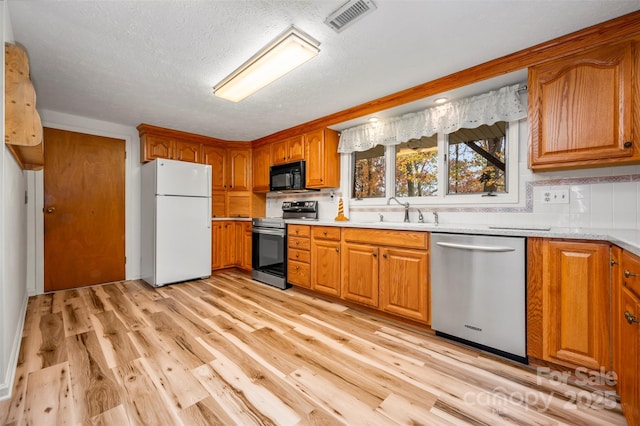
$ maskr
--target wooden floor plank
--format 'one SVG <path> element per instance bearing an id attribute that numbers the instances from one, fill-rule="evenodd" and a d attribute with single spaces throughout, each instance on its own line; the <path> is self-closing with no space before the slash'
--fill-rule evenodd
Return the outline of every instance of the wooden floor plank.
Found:
<path id="1" fill-rule="evenodd" d="M 555 383 L 547 373 L 438 337 L 433 333 L 290 289 L 285 292 L 249 279 L 248 275 L 226 270 L 207 279 L 156 288 L 138 280 L 100 285 L 29 298 L 11 401 L 0 405 L 0 425 L 92 424 L 103 425 L 155 424 L 162 425 L 335 425 L 394 424 L 461 425 L 477 424 L 556 425 L 624 425 L 624 418 L 614 394 L 604 406 L 582 402 L 602 396 L 602 389 L 570 382 Z"/>

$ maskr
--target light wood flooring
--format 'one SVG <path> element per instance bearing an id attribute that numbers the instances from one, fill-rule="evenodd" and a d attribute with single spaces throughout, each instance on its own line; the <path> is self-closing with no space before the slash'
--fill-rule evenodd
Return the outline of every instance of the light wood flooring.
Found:
<path id="1" fill-rule="evenodd" d="M 618 403 L 588 389 L 537 376 L 535 370 L 442 339 L 429 333 L 290 290 L 282 291 L 253 281 L 239 273 L 225 272 L 203 280 L 154 289 L 137 280 L 30 297 L 12 400 L 0 405 L 0 424 L 25 425 L 102 424 L 202 425 L 206 424 L 237 425 L 313 425 L 462 424 L 487 425 L 510 424 L 625 424 Z"/>

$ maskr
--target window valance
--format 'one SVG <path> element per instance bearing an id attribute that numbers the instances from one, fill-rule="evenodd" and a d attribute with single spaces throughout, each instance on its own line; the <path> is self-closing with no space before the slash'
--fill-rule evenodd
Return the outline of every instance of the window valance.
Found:
<path id="1" fill-rule="evenodd" d="M 521 85 L 512 85 L 480 95 L 434 107 L 418 112 L 409 114 L 375 123 L 370 123 L 343 130 L 340 137 L 338 152 L 343 153 L 348 153 L 367 150 L 377 145 L 396 145 L 412 139 L 418 139 L 424 136 L 429 137 L 437 133 L 451 133 L 463 128 L 475 128 L 485 124 L 490 125 L 500 121 L 515 121 L 526 117 L 527 110 L 518 93 Z"/>

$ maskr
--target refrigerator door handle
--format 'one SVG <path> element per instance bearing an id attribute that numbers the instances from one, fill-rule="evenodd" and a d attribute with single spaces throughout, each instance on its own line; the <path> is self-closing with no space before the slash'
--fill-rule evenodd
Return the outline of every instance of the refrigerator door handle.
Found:
<path id="1" fill-rule="evenodd" d="M 207 229 L 211 229 L 212 211 L 212 198 L 209 198 L 208 208 L 207 221 Z"/>

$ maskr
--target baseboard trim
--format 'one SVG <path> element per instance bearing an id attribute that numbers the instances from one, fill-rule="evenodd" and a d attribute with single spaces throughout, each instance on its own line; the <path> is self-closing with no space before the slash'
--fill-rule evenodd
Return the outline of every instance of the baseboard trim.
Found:
<path id="1" fill-rule="evenodd" d="M 0 401 L 10 399 L 12 395 L 13 388 L 17 366 L 17 362 L 22 338 L 26 314 L 28 300 L 28 296 L 25 292 L 25 298 L 24 298 L 21 310 L 20 320 L 17 325 L 17 329 L 15 333 L 15 337 L 12 346 L 11 355 L 10 355 L 5 376 L 2 383 L 0 383 Z"/>

